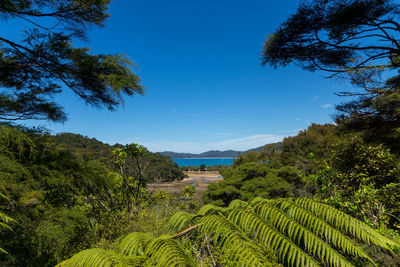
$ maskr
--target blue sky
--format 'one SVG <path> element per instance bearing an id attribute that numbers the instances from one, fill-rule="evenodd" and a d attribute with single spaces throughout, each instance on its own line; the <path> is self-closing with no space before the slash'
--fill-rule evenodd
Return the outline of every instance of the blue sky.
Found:
<path id="1" fill-rule="evenodd" d="M 114 112 L 88 106 L 67 89 L 57 100 L 64 106 L 69 118 L 63 125 L 40 121 L 27 121 L 25 125 L 43 125 L 54 133 L 65 132 L 79 133 L 111 144 L 136 142 L 146 146 L 150 151 L 202 152 L 213 149 L 224 150 L 228 149 L 245 150 L 280 140 L 284 137 L 296 134 L 299 130 L 307 128 L 311 123 L 328 123 L 333 121 L 334 105 L 345 100 L 335 96 L 334 92 L 347 86 L 344 82 L 323 78 L 324 73 L 309 73 L 295 66 L 276 69 L 261 65 L 261 52 L 263 42 L 268 33 L 272 33 L 298 6 L 299 0 L 266 1 L 246 0 L 191 1 L 177 0 L 148 0 L 144 1 L 114 0 L 110 8 L 111 17 L 105 22 L 105 27 L 92 29 L 88 35 L 89 42 L 76 41 L 76 46 L 89 46 L 94 53 L 125 53 L 137 64 L 136 74 L 140 76 L 147 90 L 145 96 L 126 97 L 124 106 Z M 0 31 L 12 35 L 18 35 L 20 30 L 12 21 L 0 23 Z"/>

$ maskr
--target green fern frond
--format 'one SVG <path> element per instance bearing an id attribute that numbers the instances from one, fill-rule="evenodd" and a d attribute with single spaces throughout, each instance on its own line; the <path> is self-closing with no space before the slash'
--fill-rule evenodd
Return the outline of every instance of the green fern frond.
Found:
<path id="1" fill-rule="evenodd" d="M 391 251 L 391 247 L 400 249 L 400 244 L 399 244 L 377 232 L 373 228 L 362 222 L 326 204 L 322 203 L 306 198 L 299 198 L 294 200 L 295 204 L 309 211 L 316 216 L 320 218 L 341 231 L 351 235 L 354 237 L 359 239 L 368 244 L 372 243 L 383 248 Z"/>
<path id="2" fill-rule="evenodd" d="M 308 211 L 293 203 L 293 201 L 282 199 L 272 201 L 272 203 L 283 211 L 292 219 L 299 223 L 306 228 L 310 230 L 315 234 L 326 241 L 333 246 L 342 250 L 349 255 L 367 259 L 373 263 L 372 259 L 355 243 L 349 238 L 343 234 L 338 230 L 334 228 L 324 221 L 320 219 Z"/>
<path id="3" fill-rule="evenodd" d="M 261 202 L 261 201 L 253 206 L 255 211 L 262 219 L 267 221 L 281 233 L 287 236 L 299 246 L 303 247 L 312 255 L 318 258 L 322 261 L 326 261 L 331 266 L 340 267 L 353 266 L 349 261 L 340 254 L 327 243 L 310 231 L 289 217 L 277 208 L 271 205 L 271 201 Z"/>
<path id="4" fill-rule="evenodd" d="M 122 254 L 126 255 L 127 256 L 143 256 L 145 253 L 145 249 L 148 244 L 149 243 L 154 239 L 150 234 L 146 233 L 134 232 L 125 237 L 121 242 L 119 248 Z"/>
<path id="5" fill-rule="evenodd" d="M 207 204 L 203 206 L 202 206 L 199 210 L 197 214 L 200 215 L 209 215 L 222 213 L 223 214 L 227 213 L 227 208 L 216 206 L 212 204 Z"/>
<path id="6" fill-rule="evenodd" d="M 0 223 L 0 230 L 7 230 L 12 231 L 12 229 L 8 224 L 1 222 Z"/>
<path id="7" fill-rule="evenodd" d="M 196 266 L 196 265 L 189 255 L 186 252 L 183 246 L 177 241 L 173 239 L 169 238 L 159 238 L 149 243 L 146 249 L 146 253 L 153 267 L 154 266 Z"/>
<path id="8" fill-rule="evenodd" d="M 202 238 L 201 243 L 207 245 L 206 257 L 215 254 L 213 258 L 214 263 L 226 266 L 277 266 L 281 264 L 288 266 L 325 266 L 342 267 L 353 266 L 344 255 L 372 261 L 368 256 L 349 236 L 354 237 L 368 244 L 374 244 L 386 249 L 393 247 L 400 247 L 399 244 L 380 234 L 367 225 L 325 204 L 308 199 L 279 199 L 269 200 L 261 198 L 257 198 L 249 203 L 239 200 L 234 201 L 226 208 L 209 205 L 203 206 L 197 215 L 181 212 L 176 213 L 170 220 L 169 225 L 173 228 L 182 232 L 172 236 L 160 237 L 156 239 L 152 238 L 150 234 L 134 233 L 129 235 L 121 242 L 120 247 L 121 254 L 100 249 L 91 249 L 80 252 L 58 266 L 89 266 L 195 266 L 193 245 Z M 186 251 L 180 241 L 190 245 Z M 190 232 L 195 234 L 185 235 Z M 188 238 L 182 239 L 184 235 Z"/>
<path id="9" fill-rule="evenodd" d="M 170 218 L 168 226 L 172 229 L 178 231 L 180 231 L 188 227 L 193 224 L 193 220 L 196 216 L 192 214 L 182 211 L 178 211 Z"/>
<path id="10" fill-rule="evenodd" d="M 232 209 L 248 206 L 248 203 L 245 201 L 237 199 L 233 200 L 229 203 L 228 209 Z"/>
<path id="11" fill-rule="evenodd" d="M 272 250 L 278 258 L 280 262 L 287 263 L 288 266 L 321 266 L 315 260 L 289 239 L 283 235 L 271 225 L 256 215 L 244 209 L 237 209 L 231 211 L 228 218 L 236 225 L 237 225 L 251 238 L 255 238 L 264 246 Z"/>
<path id="12" fill-rule="evenodd" d="M 224 217 L 219 215 L 210 215 L 202 218 L 201 222 L 202 224 L 199 228 L 200 232 L 210 237 L 214 244 L 220 250 L 221 254 L 225 258 L 235 266 L 276 266 L 276 263 L 271 262 L 266 256 L 264 251 L 250 242 L 246 235 L 236 226 Z"/>
<path id="13" fill-rule="evenodd" d="M 116 267 L 129 266 L 136 267 L 145 266 L 145 258 L 141 257 L 134 258 L 132 257 L 127 257 L 112 251 L 97 248 L 95 249 L 90 249 L 84 250 L 76 254 L 71 258 L 57 265 L 57 267 L 112 267 L 110 266 Z"/>
<path id="14" fill-rule="evenodd" d="M 0 254 L 6 255 L 10 255 L 9 254 L 7 251 L 0 247 Z"/>

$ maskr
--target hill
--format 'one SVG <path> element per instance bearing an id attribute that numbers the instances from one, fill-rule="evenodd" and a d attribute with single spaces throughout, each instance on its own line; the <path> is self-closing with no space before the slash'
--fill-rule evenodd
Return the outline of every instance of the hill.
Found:
<path id="1" fill-rule="evenodd" d="M 248 152 L 255 152 L 262 151 L 266 145 L 262 146 L 244 151 L 227 150 L 223 151 L 216 150 L 212 150 L 198 154 L 188 153 L 181 153 L 169 151 L 160 152 L 160 154 L 167 157 L 176 158 L 198 158 L 219 157 L 238 157 L 240 153 L 245 154 Z"/>

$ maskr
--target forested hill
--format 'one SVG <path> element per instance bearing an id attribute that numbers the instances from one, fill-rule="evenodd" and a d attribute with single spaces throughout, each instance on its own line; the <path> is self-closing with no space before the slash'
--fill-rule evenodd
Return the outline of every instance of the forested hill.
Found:
<path id="1" fill-rule="evenodd" d="M 166 151 L 159 153 L 164 156 L 174 158 L 197 158 L 218 157 L 238 157 L 240 153 L 244 154 L 250 151 L 261 151 L 263 150 L 265 146 L 262 146 L 255 148 L 244 151 L 227 150 L 225 151 L 213 150 L 205 152 L 199 154 L 185 153 L 179 153 L 170 151 Z"/>
<path id="2" fill-rule="evenodd" d="M 113 155 L 112 151 L 118 147 L 123 147 L 119 144 L 111 145 L 102 142 L 94 138 L 72 133 L 62 133 L 53 135 L 43 132 L 34 132 L 31 130 L 20 127 L 1 126 L 4 131 L 13 129 L 31 140 L 36 148 L 40 147 L 44 147 L 49 150 L 59 153 L 69 153 L 78 161 L 91 162 L 92 165 L 101 165 L 109 169 L 113 169 Z M 183 178 L 184 174 L 174 162 L 169 158 L 164 156 L 159 153 L 153 153 L 146 150 L 144 157 L 143 157 L 147 167 L 144 174 L 147 181 L 153 181 L 155 176 L 159 179 L 166 181 L 179 180 Z"/>

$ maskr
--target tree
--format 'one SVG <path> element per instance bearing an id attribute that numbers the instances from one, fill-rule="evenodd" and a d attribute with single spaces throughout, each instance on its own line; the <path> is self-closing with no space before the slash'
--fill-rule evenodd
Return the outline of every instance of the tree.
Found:
<path id="1" fill-rule="evenodd" d="M 129 212 L 140 204 L 140 200 L 143 200 L 143 194 L 145 194 L 145 190 L 146 184 L 144 178 L 144 173 L 149 163 L 143 156 L 147 153 L 147 149 L 140 145 L 133 143 L 125 145 L 124 147 L 118 147 L 113 150 L 114 160 L 114 164 L 117 170 L 118 171 L 112 174 L 119 180 L 120 191 L 120 208 L 126 208 Z M 127 164 L 127 161 L 132 161 L 134 164 Z"/>
<path id="2" fill-rule="evenodd" d="M 200 172 L 201 171 L 205 171 L 206 169 L 206 165 L 205 164 L 201 164 L 199 167 Z"/>
<path id="3" fill-rule="evenodd" d="M 400 248 L 400 244 L 382 235 L 367 225 L 327 205 L 306 198 L 270 200 L 258 198 L 248 203 L 240 200 L 235 200 L 231 202 L 228 208 L 217 207 L 209 204 L 202 207 L 197 214 L 192 214 L 181 211 L 172 216 L 169 223 L 170 227 L 176 231 L 182 231 L 175 235 L 155 238 L 150 234 L 136 232 L 128 235 L 121 241 L 118 252 L 96 248 L 81 251 L 57 266 L 66 266 L 183 266 L 205 266 L 352 266 L 357 260 L 360 266 L 369 262 L 375 264 L 371 256 L 359 245 L 363 243 L 385 249 L 389 253 Z"/>
<path id="4" fill-rule="evenodd" d="M 337 106 L 339 113 L 337 120 L 345 125 L 349 129 L 371 129 L 378 130 L 381 134 L 400 127 L 400 77 L 398 73 L 400 64 L 400 22 L 399 18 L 400 6 L 396 1 L 388 0 L 318 0 L 314 1 L 306 0 L 301 3 L 296 13 L 292 15 L 272 34 L 265 41 L 263 56 L 263 64 L 267 64 L 277 67 L 295 63 L 307 70 L 313 71 L 320 70 L 328 73 L 330 77 L 337 77 L 349 79 L 354 88 L 345 90 L 336 94 L 342 96 L 358 96 L 359 99 Z"/>
<path id="5" fill-rule="evenodd" d="M 359 138 L 354 137 L 349 140 L 343 141 L 335 145 L 331 151 L 331 155 L 324 160 L 320 171 L 314 175 L 310 176 L 311 180 L 317 185 L 317 194 L 327 202 L 332 204 L 349 214 L 357 217 L 377 227 L 384 224 L 393 229 L 399 229 L 400 215 L 398 204 L 400 200 L 400 171 L 398 167 L 398 159 L 381 145 L 370 145 L 366 144 Z"/>
<path id="6" fill-rule="evenodd" d="M 144 94 L 144 90 L 138 77 L 131 71 L 132 62 L 124 55 L 91 54 L 89 48 L 85 47 L 75 48 L 71 42 L 75 39 L 85 39 L 85 33 L 91 26 L 103 26 L 103 22 L 109 15 L 107 11 L 110 0 L 62 0 L 58 1 L 46 0 L 29 1 L 25 0 L 5 0 L 0 2 L 0 16 L 3 21 L 18 20 L 29 25 L 30 29 L 25 31 L 21 41 L 12 40 L 0 35 L 0 86 L 4 89 L 0 93 L 0 119 L 7 120 L 44 119 L 56 122 L 66 121 L 66 115 L 62 107 L 54 101 L 54 96 L 66 88 L 71 90 L 88 104 L 107 107 L 109 110 L 113 110 L 122 103 L 122 95 Z"/>

